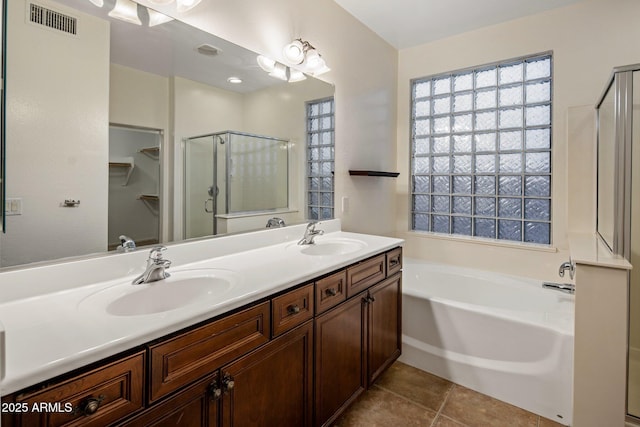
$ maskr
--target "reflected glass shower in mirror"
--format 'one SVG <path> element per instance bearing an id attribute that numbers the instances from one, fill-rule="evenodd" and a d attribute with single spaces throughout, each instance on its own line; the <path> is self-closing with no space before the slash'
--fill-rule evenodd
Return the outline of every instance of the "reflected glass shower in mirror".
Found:
<path id="1" fill-rule="evenodd" d="M 185 205 L 184 228 L 186 237 L 191 238 L 235 232 L 242 228 L 248 217 L 285 212 L 289 209 L 288 171 L 289 159 L 289 141 L 267 136 L 255 135 L 232 131 L 218 133 L 185 139 Z"/>
<path id="2" fill-rule="evenodd" d="M 173 19 L 151 27 L 148 8 L 137 6 L 142 26 L 110 18 L 108 14 L 116 0 L 105 0 L 102 9 L 86 0 L 13 0 L 7 3 L 7 40 L 6 197 L 20 201 L 20 214 L 7 216 L 7 233 L 0 235 L 0 267 L 13 267 L 35 262 L 106 253 L 121 234 L 138 234 L 143 241 L 175 242 L 192 236 L 184 231 L 184 212 L 191 188 L 186 186 L 184 138 L 227 131 L 268 136 L 289 142 L 287 167 L 278 162 L 278 177 L 288 180 L 288 192 L 276 195 L 272 206 L 287 207 L 281 216 L 288 225 L 305 221 L 305 171 L 306 102 L 333 96 L 334 86 L 312 77 L 292 84 L 270 76 L 258 66 L 256 53 Z M 110 180 L 118 186 L 132 169 L 129 183 L 152 181 L 143 167 L 115 168 L 109 150 L 110 125 L 153 130 L 164 136 L 156 158 L 140 157 L 140 162 L 149 163 L 161 182 L 119 196 L 121 206 L 137 205 L 135 212 L 153 215 L 158 234 L 140 230 L 118 230 L 123 221 L 114 221 L 115 199 L 109 197 Z M 261 206 L 238 207 L 242 214 L 234 212 L 235 203 L 246 203 L 247 185 L 234 187 L 230 181 L 229 209 L 219 215 L 234 215 L 233 233 L 263 228 L 272 213 L 255 213 Z M 30 20 L 32 7 L 43 13 L 61 14 L 71 24 L 62 31 Z M 268 168 L 254 168 L 256 181 L 271 173 Z M 198 196 L 199 208 L 203 209 L 211 182 L 204 187 L 205 197 Z M 67 198 L 81 203 L 66 205 Z"/>
<path id="3" fill-rule="evenodd" d="M 597 144 L 597 231 L 609 247 L 613 250 L 614 240 L 615 190 L 615 165 L 616 151 L 614 117 L 614 85 L 611 84 L 601 102 L 597 107 L 597 121 L 598 125 Z"/>

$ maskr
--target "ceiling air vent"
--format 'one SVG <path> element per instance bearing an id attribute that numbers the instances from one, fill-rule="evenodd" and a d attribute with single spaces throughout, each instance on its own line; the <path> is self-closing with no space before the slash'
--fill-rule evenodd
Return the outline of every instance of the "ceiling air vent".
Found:
<path id="1" fill-rule="evenodd" d="M 29 18 L 30 22 L 37 24 L 59 31 L 74 35 L 77 35 L 77 19 L 73 17 L 55 11 L 33 3 L 29 4 Z"/>
<path id="2" fill-rule="evenodd" d="M 221 51 L 220 49 L 216 47 L 209 44 L 203 44 L 197 47 L 197 51 L 201 54 L 208 56 L 214 56 L 218 55 Z"/>

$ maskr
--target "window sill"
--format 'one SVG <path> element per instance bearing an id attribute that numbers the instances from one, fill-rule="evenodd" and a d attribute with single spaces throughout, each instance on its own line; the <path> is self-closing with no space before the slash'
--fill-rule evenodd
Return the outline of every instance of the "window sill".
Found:
<path id="1" fill-rule="evenodd" d="M 485 246 L 490 246 L 542 252 L 553 253 L 559 252 L 557 248 L 551 245 L 546 245 L 520 242 L 510 241 L 505 241 L 469 236 L 447 235 L 429 232 L 425 232 L 410 230 L 407 233 L 412 236 L 420 238 L 429 239 L 451 241 L 463 243 L 467 243 Z"/>

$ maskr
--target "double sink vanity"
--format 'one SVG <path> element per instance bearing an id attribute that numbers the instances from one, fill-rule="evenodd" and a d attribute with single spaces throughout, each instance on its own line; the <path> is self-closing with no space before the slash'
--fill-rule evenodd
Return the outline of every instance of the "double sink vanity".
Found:
<path id="1" fill-rule="evenodd" d="M 2 394 L 2 426 L 116 425 L 137 426 L 168 425 L 201 426 L 329 426 L 400 355 L 402 240 L 340 231 L 339 219 L 319 223 L 324 232 L 313 244 L 297 244 L 305 230 L 303 225 L 172 245 L 160 257 L 170 277 L 147 283 L 131 284 L 143 272 L 148 250 L 0 273 L 0 287 L 7 287 L 12 282 L 34 282 L 33 290 L 10 293 L 0 301 L 0 323 L 4 325 L 6 340 L 4 352 L 5 376 L 0 383 Z M 100 269 L 99 280 L 90 281 L 92 269 Z"/>

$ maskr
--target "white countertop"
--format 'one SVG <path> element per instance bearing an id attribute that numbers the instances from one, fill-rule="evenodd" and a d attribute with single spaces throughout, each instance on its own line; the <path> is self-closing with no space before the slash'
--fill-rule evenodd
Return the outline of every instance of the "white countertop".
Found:
<path id="1" fill-rule="evenodd" d="M 611 268 L 623 269 L 628 270 L 632 269 L 632 265 L 622 256 L 613 254 L 605 245 L 597 234 L 593 233 L 571 233 L 569 236 L 570 255 L 572 261 L 578 264 L 583 264 Z"/>
<path id="2" fill-rule="evenodd" d="M 5 377 L 0 383 L 1 393 L 5 395 L 161 337 L 186 327 L 219 315 L 257 300 L 402 244 L 403 240 L 399 239 L 337 231 L 329 232 L 316 238 L 317 242 L 334 239 L 354 239 L 365 243 L 364 248 L 345 255 L 310 256 L 300 253 L 302 247 L 295 244 L 302 233 L 287 232 L 288 240 L 282 242 L 283 230 L 272 233 L 279 238 L 279 243 L 269 245 L 263 231 L 259 236 L 262 247 L 234 252 L 232 247 L 227 255 L 220 255 L 190 263 L 173 263 L 169 271 L 203 268 L 225 269 L 238 273 L 241 280 L 227 291 L 224 298 L 211 304 L 194 304 L 187 307 L 155 314 L 132 316 L 115 316 L 101 310 L 88 310 L 81 302 L 87 297 L 105 289 L 132 280 L 140 271 L 96 283 L 81 284 L 71 287 L 59 285 L 58 281 L 65 281 L 65 277 L 49 277 L 55 291 L 47 292 L 40 284 L 41 294 L 0 302 L 0 323 L 4 325 L 6 346 L 4 357 Z M 172 245 L 165 253 L 165 259 L 173 260 L 172 253 L 183 258 L 188 258 L 181 250 L 180 245 Z M 212 239 L 198 245 L 233 245 L 234 237 L 224 239 Z M 233 247 L 242 247 L 252 237 L 250 233 L 235 237 L 241 244 Z M 17 278 L 14 271 L 10 277 L 0 273 L 0 283 L 8 277 Z M 93 268 L 100 268 L 97 260 L 89 260 Z M 63 271 L 67 274 L 74 270 L 67 266 Z M 212 253 L 219 253 L 219 249 L 211 249 Z M 114 261 L 105 257 L 106 264 Z M 297 226 L 293 231 L 305 230 Z"/>

